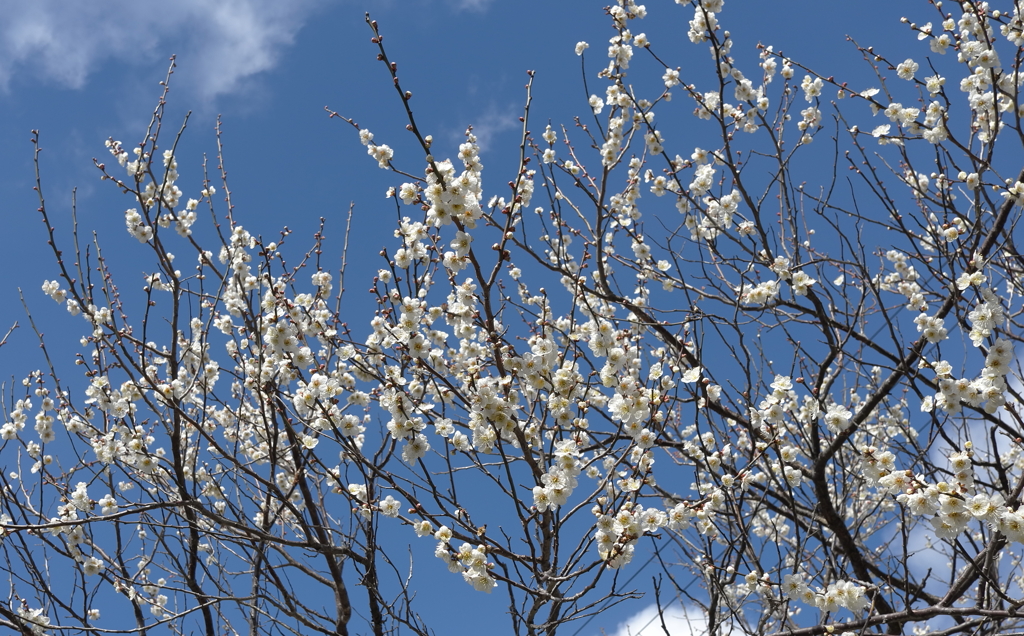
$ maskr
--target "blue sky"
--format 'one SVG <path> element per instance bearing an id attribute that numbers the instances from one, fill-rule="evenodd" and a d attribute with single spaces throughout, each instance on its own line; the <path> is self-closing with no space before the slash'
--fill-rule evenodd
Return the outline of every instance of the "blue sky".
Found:
<path id="1" fill-rule="evenodd" d="M 111 136 L 131 145 L 140 139 L 159 93 L 170 55 L 178 55 L 166 122 L 175 127 L 192 111 L 178 156 L 186 197 L 199 190 L 204 152 L 215 168 L 214 121 L 222 116 L 227 167 L 238 218 L 252 233 L 274 235 L 287 223 L 294 249 L 306 249 L 321 217 L 327 218 L 327 236 L 339 240 L 349 202 L 355 204 L 353 262 L 346 279 L 352 325 L 371 318 L 366 288 L 378 266 L 377 252 L 390 241 L 394 211 L 382 194 L 404 180 L 378 169 L 347 124 L 326 117 L 325 106 L 354 119 L 396 150 L 396 163 L 415 173 L 423 170 L 386 71 L 379 62 L 362 15 L 369 10 L 378 21 L 423 130 L 435 137 L 436 156 L 453 156 L 466 125 L 473 124 L 483 149 L 486 186 L 506 183 L 515 167 L 526 70 L 537 69 L 532 116 L 536 132 L 546 120 L 571 125 L 572 115 L 588 113 L 575 42 L 590 41 L 588 68 L 592 92 L 611 30 L 603 9 L 608 1 L 406 0 L 228 0 L 224 2 L 121 0 L 69 3 L 53 0 L 0 2 L 0 211 L 10 239 L 0 254 L 0 332 L 16 321 L 23 325 L 0 352 L 4 378 L 19 377 L 43 364 L 18 297 L 18 287 L 55 352 L 74 345 L 80 334 L 67 328 L 69 321 L 40 291 L 41 282 L 57 274 L 36 209 L 30 129 L 41 130 L 43 185 L 61 239 L 70 237 L 70 200 L 76 189 L 80 235 L 86 240 L 94 229 L 123 285 L 141 285 L 141 267 L 132 260 L 143 251 L 124 231 L 124 204 L 110 184 L 100 183 L 91 159 L 109 160 L 102 142 Z M 755 64 L 757 42 L 769 43 L 820 71 L 868 87 L 873 78 L 845 35 L 863 43 L 923 53 L 899 18 L 903 3 L 727 0 L 722 18 L 737 43 L 734 54 Z M 668 49 L 685 74 L 708 73 L 707 47 L 689 44 L 685 34 L 692 11 L 666 0 L 651 0 L 646 27 L 656 45 Z M 591 622 L 582 633 L 613 632 L 648 603 L 626 604 Z M 494 617 L 474 616 L 482 628 Z M 647 619 L 632 620 L 633 635 Z M 646 586 L 653 571 L 636 577 Z M 682 149 L 702 143 L 683 139 Z M 472 594 L 455 582 L 457 594 Z M 924 22 L 933 16 L 907 16 Z"/>

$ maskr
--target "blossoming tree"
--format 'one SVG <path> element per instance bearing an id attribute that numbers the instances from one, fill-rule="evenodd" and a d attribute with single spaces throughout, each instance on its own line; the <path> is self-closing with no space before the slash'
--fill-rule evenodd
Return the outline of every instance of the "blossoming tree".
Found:
<path id="1" fill-rule="evenodd" d="M 687 56 L 711 54 L 709 80 L 696 81 L 640 30 L 649 9 L 623 0 L 608 10 L 614 33 L 586 116 L 565 127 L 535 123 L 528 77 L 517 170 L 488 188 L 472 129 L 454 158 L 436 157 L 376 23 L 367 18 L 373 41 L 409 118 L 378 136 L 344 116 L 378 165 L 396 176 L 389 196 L 400 220 L 372 284 L 378 309 L 371 317 L 348 314 L 318 237 L 297 265 L 234 218 L 226 179 L 179 184 L 174 137 L 164 130 L 164 97 L 137 146 L 108 141 L 113 161 L 96 167 L 127 198 L 126 229 L 152 256 L 144 289 L 120 291 L 99 247 L 61 246 L 39 181 L 40 211 L 49 230 L 56 268 L 42 290 L 88 326 L 74 361 L 54 355 L 10 397 L 2 429 L 3 626 L 22 634 L 63 633 L 438 633 L 413 600 L 422 579 L 407 575 L 406 546 L 429 544 L 449 571 L 453 594 L 503 594 L 512 634 L 553 634 L 637 593 L 618 577 L 639 555 L 656 554 L 664 573 L 654 599 L 665 612 L 680 599 L 701 610 L 708 633 L 993 633 L 1020 630 L 1024 591 L 1024 468 L 1018 351 L 1024 259 L 1016 246 L 1024 201 L 1021 6 L 931 2 L 932 21 L 905 25 L 921 56 L 900 61 L 861 47 L 878 83 L 856 87 L 765 45 L 749 68 L 736 60 L 722 0 L 660 4 L 650 12 L 688 27 Z M 405 125 L 423 153 L 398 157 L 381 139 Z M 714 146 L 694 149 L 674 120 L 713 132 Z M 919 552 L 940 565 L 924 572 L 909 565 Z M 662 79 L 635 83 L 630 73 L 642 65 Z M 824 180 L 811 188 L 799 170 Z"/>

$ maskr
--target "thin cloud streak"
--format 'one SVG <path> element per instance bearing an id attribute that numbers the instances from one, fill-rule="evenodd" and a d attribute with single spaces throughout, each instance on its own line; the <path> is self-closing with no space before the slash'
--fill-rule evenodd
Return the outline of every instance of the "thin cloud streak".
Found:
<path id="1" fill-rule="evenodd" d="M 29 3 L 0 3 L 0 88 L 7 91 L 14 76 L 32 75 L 68 88 L 81 89 L 102 64 L 113 62 L 134 64 L 151 62 L 178 52 L 184 83 L 203 101 L 236 91 L 247 78 L 275 67 L 284 48 L 291 44 L 299 30 L 325 0 L 229 0 L 212 5 L 204 0 L 179 0 L 170 4 L 133 0 L 108 0 L 100 2 L 68 2 L 61 0 L 35 0 Z"/>
<path id="2" fill-rule="evenodd" d="M 492 2 L 492 0 L 454 0 L 453 3 L 457 9 L 462 10 L 481 12 L 485 11 Z"/>
<path id="3" fill-rule="evenodd" d="M 477 143 L 482 151 L 487 151 L 492 145 L 497 135 L 505 131 L 516 128 L 521 125 L 514 107 L 510 106 L 501 111 L 493 105 L 472 120 L 473 132 L 477 139 Z M 452 134 L 452 140 L 460 144 L 465 131 L 463 130 Z"/>

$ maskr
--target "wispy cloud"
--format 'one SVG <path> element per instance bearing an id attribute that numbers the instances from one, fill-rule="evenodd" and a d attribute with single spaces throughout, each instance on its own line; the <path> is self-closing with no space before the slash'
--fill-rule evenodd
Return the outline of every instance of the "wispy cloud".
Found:
<path id="1" fill-rule="evenodd" d="M 514 106 L 510 105 L 502 109 L 492 104 L 484 112 L 467 123 L 473 125 L 473 132 L 477 138 L 477 142 L 482 152 L 490 148 L 496 136 L 505 131 L 515 128 L 520 125 L 517 112 Z M 451 138 L 456 143 L 461 143 L 465 129 L 452 133 Z"/>
<path id="2" fill-rule="evenodd" d="M 449 0 L 457 9 L 482 12 L 492 3 L 492 0 Z"/>
<path id="3" fill-rule="evenodd" d="M 663 620 L 659 618 L 657 605 L 652 604 L 627 619 L 618 625 L 614 631 L 605 631 L 606 636 L 665 636 L 666 630 L 673 636 L 705 636 L 708 632 L 708 624 L 707 617 L 701 609 L 691 605 L 674 604 L 665 608 Z M 725 633 L 730 632 L 726 628 Z"/>
<path id="4" fill-rule="evenodd" d="M 248 78 L 275 66 L 284 48 L 292 43 L 301 26 L 325 0 L 229 0 L 213 3 L 203 0 L 176 0 L 170 3 L 151 0 L 92 0 L 78 3 L 64 0 L 34 0 L 30 2 L 0 2 L 0 87 L 7 89 L 15 75 L 30 75 L 71 88 L 80 88 L 101 65 L 115 60 L 120 63 L 151 62 L 177 52 L 184 66 L 184 82 L 204 101 L 236 90 Z"/>

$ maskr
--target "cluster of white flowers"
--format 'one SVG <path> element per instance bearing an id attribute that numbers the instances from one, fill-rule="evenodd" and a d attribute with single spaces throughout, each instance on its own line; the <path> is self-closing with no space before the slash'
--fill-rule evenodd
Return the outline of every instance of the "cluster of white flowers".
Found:
<path id="1" fill-rule="evenodd" d="M 19 618 L 25 621 L 29 630 L 33 633 L 41 636 L 45 634 L 51 623 L 51 619 L 43 608 L 33 609 L 21 602 L 16 609 Z"/>
<path id="2" fill-rule="evenodd" d="M 861 447 L 863 476 L 872 484 L 888 493 L 895 494 L 897 499 L 912 515 L 928 517 L 937 537 L 953 541 L 968 529 L 972 521 L 996 527 L 1012 541 L 1024 543 L 1024 508 L 1012 509 L 1005 504 L 1000 493 L 989 494 L 976 492 L 973 462 L 973 445 L 967 441 L 964 450 L 952 451 L 948 456 L 952 480 L 929 483 L 923 475 L 915 475 L 914 471 L 897 469 L 895 454 L 872 447 Z"/>
<path id="3" fill-rule="evenodd" d="M 647 533 L 653 533 L 669 524 L 669 515 L 657 508 L 645 508 L 638 503 L 625 503 L 616 513 L 612 514 L 603 511 L 600 506 L 594 506 L 593 513 L 597 518 L 595 540 L 599 554 L 609 568 L 618 569 L 629 563 L 633 557 L 637 541 Z M 720 500 L 724 502 L 724 495 Z"/>
<path id="4" fill-rule="evenodd" d="M 810 287 L 816 283 L 817 281 L 809 276 L 804 270 L 799 270 L 792 274 L 790 281 L 794 295 L 799 296 L 806 296 Z"/>
<path id="5" fill-rule="evenodd" d="M 936 144 L 940 143 L 948 138 L 948 132 L 945 126 L 945 108 L 937 101 L 931 101 L 925 111 L 925 118 L 922 125 L 924 129 L 919 132 L 928 143 Z M 937 78 L 937 81 L 942 78 Z"/>
<path id="6" fill-rule="evenodd" d="M 367 153 L 377 161 L 380 168 L 384 169 L 388 169 L 394 154 L 392 149 L 387 144 L 376 145 L 372 143 L 374 136 L 369 130 L 361 129 L 359 133 L 361 143 L 367 147 Z"/>
<path id="7" fill-rule="evenodd" d="M 906 297 L 907 301 L 906 307 L 910 310 L 927 311 L 928 306 L 922 289 L 918 282 L 919 275 L 914 266 L 910 264 L 909 260 L 906 254 L 897 250 L 889 250 L 885 255 L 886 259 L 894 265 L 895 272 L 881 276 L 875 281 L 881 290 L 896 292 Z"/>
<path id="8" fill-rule="evenodd" d="M 172 151 L 168 149 L 163 152 L 163 169 L 162 180 L 159 184 L 155 181 L 149 181 L 143 191 L 142 202 L 148 210 L 158 204 L 162 204 L 167 210 L 177 207 L 182 193 L 176 184 L 179 176 L 177 169 L 177 163 Z"/>
<path id="9" fill-rule="evenodd" d="M 711 33 L 717 29 L 718 23 L 716 13 L 721 10 L 723 4 L 722 0 L 703 0 L 694 7 L 694 17 L 689 23 L 688 37 L 694 44 L 705 42 Z"/>
<path id="10" fill-rule="evenodd" d="M 444 561 L 452 573 L 461 573 L 465 581 L 473 586 L 475 590 L 490 593 L 498 584 L 489 571 L 494 565 L 488 562 L 487 547 L 483 545 L 474 546 L 467 543 L 462 543 L 457 551 L 451 547 L 452 531 L 446 526 L 441 526 L 433 535 L 438 542 L 435 551 L 435 556 Z M 428 522 L 423 522 L 425 529 L 421 536 L 429 535 L 431 529 Z M 418 534 L 422 528 L 417 528 Z"/>
<path id="11" fill-rule="evenodd" d="M 972 380 L 968 378 L 955 379 L 952 375 L 952 365 L 944 360 L 930 365 L 936 373 L 939 390 L 934 397 L 934 401 L 926 401 L 922 408 L 929 411 L 933 405 L 949 413 L 959 413 L 964 403 L 976 408 L 983 407 L 987 413 L 994 413 L 1006 403 L 1005 393 L 1007 389 L 1006 377 L 1010 372 L 1010 364 L 1014 359 L 1013 342 L 999 337 L 990 348 L 985 360 L 985 365 L 979 377 Z"/>
<path id="12" fill-rule="evenodd" d="M 786 597 L 792 600 L 798 600 L 815 607 L 824 612 L 835 612 L 842 608 L 848 609 L 852 612 L 858 612 L 869 605 L 865 587 L 850 581 L 838 580 L 828 584 L 826 588 L 813 591 L 807 583 L 804 574 L 800 572 L 785 575 L 782 587 Z"/>
<path id="13" fill-rule="evenodd" d="M 811 106 L 801 111 L 801 121 L 796 125 L 801 132 L 812 132 L 821 127 L 821 114 L 818 108 Z M 802 139 L 804 143 L 808 142 Z"/>
<path id="14" fill-rule="evenodd" d="M 609 117 L 606 131 L 605 140 L 601 147 L 602 165 L 606 167 L 613 166 L 620 158 L 620 154 L 623 142 L 631 128 L 626 128 L 627 120 L 624 113 L 619 115 Z M 628 95 L 616 85 L 612 83 L 607 90 L 607 105 L 621 109 L 625 109 L 629 106 Z M 600 111 L 604 105 L 603 101 L 599 98 L 591 100 L 591 105 L 596 111 Z M 575 175 L 579 172 L 579 167 L 573 168 L 571 162 L 567 162 L 565 169 Z"/>
<path id="15" fill-rule="evenodd" d="M 764 306 L 775 300 L 779 292 L 779 280 L 768 280 L 749 287 L 744 287 L 739 290 L 739 298 L 741 303 L 751 305 L 760 306 Z"/>
<path id="16" fill-rule="evenodd" d="M 627 175 L 627 186 L 621 193 L 617 193 L 610 198 L 609 207 L 617 224 L 622 227 L 630 227 L 642 217 L 637 202 L 641 195 L 639 186 L 642 163 L 639 159 L 634 157 L 629 161 Z"/>
<path id="17" fill-rule="evenodd" d="M 459 155 L 464 165 L 464 170 L 457 176 L 453 164 L 448 160 L 433 162 L 427 168 L 423 195 L 429 207 L 426 218 L 429 225 L 439 227 L 450 224 L 454 218 L 466 228 L 475 228 L 478 220 L 484 214 L 480 204 L 482 195 L 481 174 L 483 166 L 479 159 L 475 135 L 467 132 L 467 141 L 461 145 Z"/>
<path id="18" fill-rule="evenodd" d="M 624 70 L 629 68 L 629 63 L 633 55 L 633 47 L 628 43 L 632 37 L 627 30 L 624 35 L 616 35 L 611 38 L 608 50 L 608 56 L 611 60 L 608 66 L 608 71 L 610 74 L 620 70 Z"/>
<path id="19" fill-rule="evenodd" d="M 935 33 L 931 22 L 929 22 L 919 28 L 918 40 L 929 39 L 930 50 L 936 54 L 944 55 L 949 46 L 954 42 L 949 34 L 944 32 Z M 952 19 L 950 19 L 942 22 L 942 29 L 946 31 L 952 31 L 955 25 Z"/>
<path id="20" fill-rule="evenodd" d="M 556 442 L 554 453 L 554 461 L 542 477 L 542 485 L 535 486 L 533 490 L 534 504 L 539 512 L 545 512 L 549 507 L 553 509 L 566 504 L 574 489 L 578 484 L 577 476 L 582 472 L 582 465 L 579 459 L 580 453 L 576 441 L 572 439 L 567 439 Z"/>
<path id="21" fill-rule="evenodd" d="M 0 439 L 5 440 L 12 440 L 17 438 L 20 431 L 24 429 L 27 419 L 27 415 L 25 411 L 32 408 L 31 400 L 18 400 L 9 414 L 9 420 L 0 427 Z"/>
<path id="22" fill-rule="evenodd" d="M 987 339 L 993 335 L 993 330 L 1001 326 L 1005 319 L 1005 312 L 1001 301 L 993 290 L 986 287 L 979 290 L 980 299 L 977 305 L 968 313 L 968 318 L 971 323 L 971 328 L 969 336 L 974 346 L 979 347 Z"/>
<path id="23" fill-rule="evenodd" d="M 154 583 L 149 583 L 142 586 L 142 591 L 150 597 L 144 600 L 150 604 L 150 613 L 154 616 L 161 618 L 166 618 L 171 615 L 166 606 L 170 600 L 168 596 L 162 593 L 162 590 L 166 584 L 165 578 L 160 578 Z M 135 600 L 143 600 L 142 597 L 135 596 Z M 149 568 L 144 568 L 143 572 L 148 573 Z"/>
<path id="24" fill-rule="evenodd" d="M 733 226 L 734 218 L 737 212 L 741 197 L 738 191 L 734 190 L 728 194 L 720 197 L 705 196 L 702 200 L 704 206 L 703 215 L 687 214 L 684 220 L 684 224 L 690 231 L 692 240 L 702 239 L 709 240 L 716 238 L 719 234 L 729 231 Z M 698 167 L 696 176 L 691 185 L 691 194 L 704 191 L 709 187 L 715 171 L 708 163 Z"/>
<path id="25" fill-rule="evenodd" d="M 944 321 L 941 317 L 935 316 L 930 316 L 925 313 L 921 313 L 914 321 L 917 327 L 917 331 L 930 343 L 937 343 L 941 342 L 947 338 L 948 334 L 947 330 L 944 326 Z"/>
<path id="26" fill-rule="evenodd" d="M 727 122 L 729 127 L 741 132 L 754 133 L 760 129 L 759 118 L 769 107 L 770 101 L 766 96 L 767 85 L 771 80 L 771 76 L 765 75 L 761 85 L 754 89 L 753 81 L 745 77 L 742 71 L 733 65 L 733 59 L 727 55 L 732 42 L 728 39 L 723 45 L 712 52 L 718 54 L 723 68 L 735 83 L 733 97 L 741 102 L 734 105 L 724 101 L 721 92 L 713 91 L 701 93 L 690 93 L 697 103 L 693 114 L 701 119 L 722 119 Z"/>
<path id="27" fill-rule="evenodd" d="M 117 160 L 122 167 L 125 167 L 129 176 L 137 180 L 141 180 L 149 158 L 139 146 L 134 149 L 134 153 L 138 159 L 129 163 L 129 154 L 123 147 L 121 142 L 117 141 L 112 138 L 108 138 L 105 143 L 108 150 Z"/>
<path id="28" fill-rule="evenodd" d="M 806 75 L 801 83 L 801 88 L 804 94 L 805 100 L 808 102 L 812 102 L 821 95 L 823 87 L 823 83 L 821 78 L 816 78 L 809 75 Z"/>
<path id="29" fill-rule="evenodd" d="M 136 208 L 131 208 L 125 211 L 125 219 L 128 232 L 132 236 L 141 242 L 145 243 L 153 238 L 153 228 L 145 224 L 145 221 Z"/>

